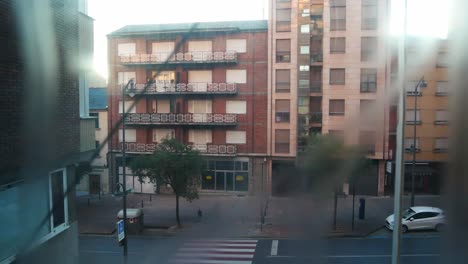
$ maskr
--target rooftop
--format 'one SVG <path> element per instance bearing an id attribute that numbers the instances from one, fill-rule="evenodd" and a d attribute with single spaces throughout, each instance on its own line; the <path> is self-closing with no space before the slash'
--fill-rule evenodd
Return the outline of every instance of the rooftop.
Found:
<path id="1" fill-rule="evenodd" d="M 184 33 L 192 31 L 198 32 L 215 31 L 266 31 L 268 28 L 267 20 L 249 20 L 245 21 L 229 21 L 207 22 L 187 23 L 165 24 L 157 24 L 135 25 L 127 25 L 109 34 L 109 36 L 117 36 L 137 34 L 158 33 Z"/>

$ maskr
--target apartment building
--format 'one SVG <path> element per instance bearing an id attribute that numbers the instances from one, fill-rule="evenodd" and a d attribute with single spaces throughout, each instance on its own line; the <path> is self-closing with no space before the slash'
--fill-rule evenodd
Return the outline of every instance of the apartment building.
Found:
<path id="1" fill-rule="evenodd" d="M 269 152 L 272 156 L 271 173 L 272 192 L 281 193 L 282 187 L 301 180 L 287 171 L 294 167 L 301 155 L 310 134 L 332 134 L 342 138 L 346 144 L 363 146 L 367 152 L 367 156 L 372 162 L 371 168 L 360 176 L 357 192 L 362 194 L 383 195 L 385 176 L 384 167 L 388 151 L 388 114 L 385 98 L 388 75 L 387 51 L 385 33 L 388 14 L 388 1 L 378 0 L 349 1 L 343 0 L 270 0 L 269 42 L 270 56 L 269 73 L 269 109 L 270 117 Z"/>
<path id="2" fill-rule="evenodd" d="M 412 37 L 407 40 L 407 57 L 406 61 L 407 77 L 406 120 L 404 146 L 405 150 L 405 190 L 409 192 L 412 186 L 412 175 L 414 171 L 415 184 L 414 188 L 416 193 L 431 193 L 436 194 L 441 191 L 445 168 L 448 157 L 449 118 L 449 105 L 448 52 L 448 41 L 432 38 Z M 394 165 L 396 141 L 397 102 L 393 100 L 390 107 L 389 142 L 390 160 L 386 170 L 385 193 L 393 193 L 394 184 Z M 392 81 L 395 80 L 398 60 L 395 52 L 392 52 Z M 416 86 L 420 80 L 424 80 L 424 85 Z M 413 153 L 415 162 L 413 167 Z"/>
<path id="3" fill-rule="evenodd" d="M 231 192 L 254 193 L 265 188 L 266 184 L 262 175 L 266 175 L 268 159 L 267 152 L 267 21 L 238 21 L 234 22 L 208 22 L 188 24 L 130 25 L 108 34 L 108 52 L 109 68 L 108 91 L 109 131 L 119 125 L 119 133 L 112 133 L 109 148 L 110 190 L 120 179 L 116 176 L 121 173 L 122 148 L 125 148 L 129 162 L 134 156 L 152 153 L 158 143 L 165 137 L 173 137 L 196 148 L 206 157 L 207 169 L 201 176 L 200 191 L 213 192 Z M 122 87 L 132 79 L 134 83 L 125 93 L 125 110 L 128 114 L 126 121 L 126 143 L 122 144 L 122 128 L 120 124 L 122 113 Z M 154 192 L 158 187 L 151 184 L 140 184 L 129 170 L 128 186 L 138 192 Z"/>

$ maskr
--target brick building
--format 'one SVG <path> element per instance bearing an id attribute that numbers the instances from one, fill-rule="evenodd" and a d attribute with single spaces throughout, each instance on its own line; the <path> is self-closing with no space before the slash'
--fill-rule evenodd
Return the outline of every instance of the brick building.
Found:
<path id="1" fill-rule="evenodd" d="M 271 82 L 269 96 L 271 124 L 272 183 L 273 192 L 281 192 L 283 187 L 300 180 L 280 168 L 286 166 L 293 168 L 302 154 L 310 134 L 332 134 L 341 138 L 347 145 L 360 145 L 365 149 L 372 164 L 371 168 L 360 176 L 358 193 L 374 195 L 384 194 L 384 166 L 388 149 L 388 113 L 385 98 L 388 80 L 386 53 L 386 42 L 387 1 L 376 0 L 366 1 L 324 0 L 271 0 L 270 5 L 270 48 L 272 52 L 271 65 L 269 72 Z"/>
<path id="2" fill-rule="evenodd" d="M 109 160 L 111 183 L 118 182 L 116 175 L 121 172 L 121 148 L 125 147 L 130 159 L 135 156 L 151 153 L 159 141 L 165 137 L 173 137 L 199 150 L 207 158 L 207 171 L 201 175 L 201 191 L 246 192 L 252 193 L 265 187 L 264 175 L 266 175 L 267 153 L 267 21 L 237 21 L 235 22 L 210 22 L 190 24 L 133 25 L 124 27 L 108 35 L 108 57 L 110 68 L 108 83 L 109 103 L 109 130 L 119 125 L 122 111 L 122 86 L 132 78 L 136 84 L 132 89 L 125 91 L 126 110 L 129 114 L 126 120 L 126 145 L 121 144 L 121 132 L 112 134 L 109 147 Z M 128 185 L 136 191 L 154 192 L 154 185 L 140 185 L 129 171 Z M 146 91 L 142 90 L 148 82 L 152 83 Z"/>

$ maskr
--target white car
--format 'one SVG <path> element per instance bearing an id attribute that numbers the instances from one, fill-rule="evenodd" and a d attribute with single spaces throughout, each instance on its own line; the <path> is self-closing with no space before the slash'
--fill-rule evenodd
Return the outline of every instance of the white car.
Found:
<path id="1" fill-rule="evenodd" d="M 442 230 L 445 224 L 445 216 L 442 210 L 435 207 L 417 206 L 415 207 L 411 207 L 404 211 L 402 215 L 402 232 L 405 233 L 410 230 L 430 229 L 434 229 L 438 231 Z M 386 226 L 389 230 L 393 230 L 394 226 L 394 216 L 393 214 L 386 218 Z"/>

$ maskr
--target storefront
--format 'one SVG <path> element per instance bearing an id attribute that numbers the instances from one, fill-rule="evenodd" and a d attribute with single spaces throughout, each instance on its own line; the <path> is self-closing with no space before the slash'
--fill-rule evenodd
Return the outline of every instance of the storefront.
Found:
<path id="1" fill-rule="evenodd" d="M 249 159 L 234 159 L 232 160 L 208 160 L 206 170 L 202 173 L 201 178 L 201 189 L 209 191 L 230 191 L 247 192 L 249 184 Z"/>

